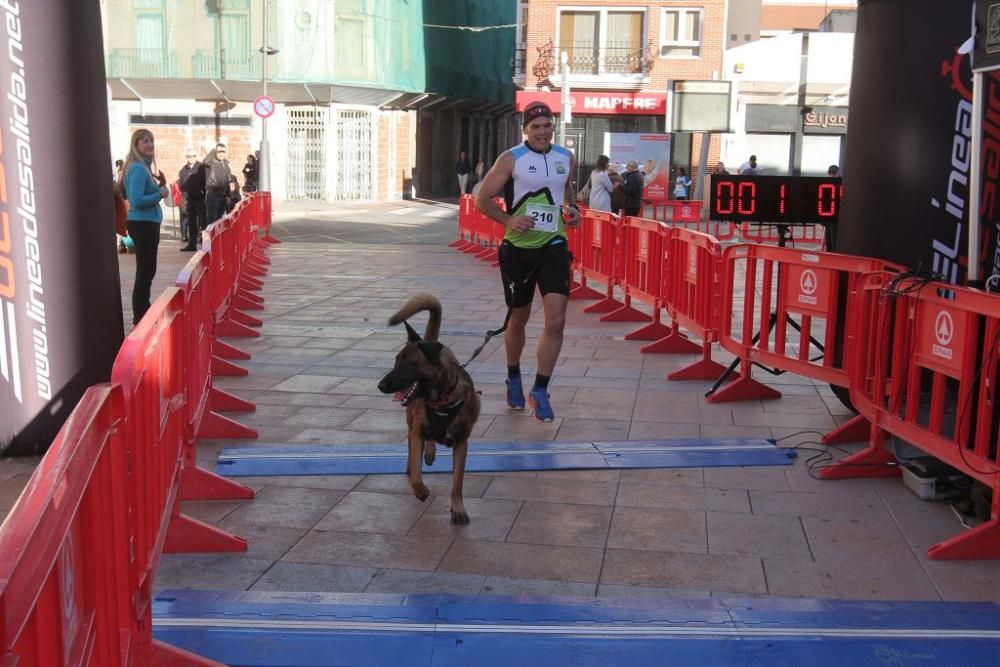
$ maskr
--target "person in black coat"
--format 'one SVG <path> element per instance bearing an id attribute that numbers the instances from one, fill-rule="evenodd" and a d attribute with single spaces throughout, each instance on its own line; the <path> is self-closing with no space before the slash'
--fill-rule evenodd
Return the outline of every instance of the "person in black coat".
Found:
<path id="1" fill-rule="evenodd" d="M 181 189 L 186 201 L 186 206 L 188 230 L 188 244 L 180 250 L 185 251 L 196 251 L 201 229 L 205 229 L 207 222 L 207 216 L 205 200 L 206 176 L 206 165 L 201 162 L 197 162 L 195 167 L 182 184 Z"/>
<path id="2" fill-rule="evenodd" d="M 638 169 L 638 164 L 635 160 L 631 160 L 627 164 L 621 188 L 624 195 L 624 204 L 623 209 L 626 216 L 637 216 L 641 215 L 642 205 L 642 198 L 644 187 L 644 179 L 642 174 Z"/>

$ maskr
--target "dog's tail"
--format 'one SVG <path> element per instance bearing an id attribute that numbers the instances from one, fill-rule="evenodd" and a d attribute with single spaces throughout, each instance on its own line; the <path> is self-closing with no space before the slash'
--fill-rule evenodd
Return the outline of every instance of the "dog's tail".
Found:
<path id="1" fill-rule="evenodd" d="M 423 338 L 428 341 L 438 341 L 442 316 L 442 306 L 434 295 L 424 293 L 415 295 L 396 313 L 389 320 L 389 325 L 397 325 L 403 321 L 408 319 L 419 312 L 425 310 L 429 311 L 429 317 Z"/>

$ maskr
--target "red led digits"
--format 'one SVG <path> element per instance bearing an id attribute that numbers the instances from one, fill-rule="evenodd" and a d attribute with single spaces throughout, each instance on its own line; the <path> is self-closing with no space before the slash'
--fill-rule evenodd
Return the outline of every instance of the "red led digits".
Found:
<path id="1" fill-rule="evenodd" d="M 785 214 L 786 196 L 786 190 L 787 186 L 785 184 L 781 184 L 779 190 L 779 213 L 783 215 Z"/>
<path id="2" fill-rule="evenodd" d="M 837 186 L 831 183 L 824 183 L 819 185 L 817 197 L 817 211 L 819 216 L 824 217 L 833 217 L 836 215 L 837 201 Z"/>
<path id="3" fill-rule="evenodd" d="M 737 202 L 737 212 L 741 215 L 752 215 L 756 212 L 757 204 L 756 194 L 757 190 L 756 183 L 744 181 L 739 183 L 739 190 Z M 749 207 L 744 207 L 744 202 L 747 197 L 747 191 L 749 194 Z"/>
<path id="4" fill-rule="evenodd" d="M 722 181 L 717 184 L 716 191 L 716 213 L 723 215 L 733 214 L 734 208 L 735 188 L 733 183 L 728 181 Z M 728 198 L 728 208 L 723 208 L 723 203 L 724 196 Z M 728 194 L 724 195 L 723 191 L 728 189 Z"/>

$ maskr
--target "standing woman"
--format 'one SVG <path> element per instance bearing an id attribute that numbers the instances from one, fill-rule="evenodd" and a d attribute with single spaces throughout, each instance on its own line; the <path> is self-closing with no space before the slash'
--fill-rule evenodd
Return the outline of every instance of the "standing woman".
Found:
<path id="1" fill-rule="evenodd" d="M 590 188 L 589 203 L 589 207 L 593 210 L 606 211 L 610 212 L 612 210 L 611 203 L 611 194 L 615 187 L 608 174 L 609 157 L 601 154 L 597 159 L 595 168 L 592 172 L 589 183 Z"/>
<path id="2" fill-rule="evenodd" d="M 690 178 L 688 177 L 684 168 L 679 168 L 675 183 L 674 192 L 674 200 L 687 200 L 690 186 L 692 182 Z"/>
<path id="3" fill-rule="evenodd" d="M 155 150 L 153 134 L 149 130 L 139 129 L 132 134 L 129 151 L 123 170 L 124 176 L 117 185 L 119 195 L 129 203 L 127 222 L 128 231 L 135 244 L 136 270 L 132 296 L 133 324 L 137 325 L 150 306 L 150 291 L 157 267 L 157 255 L 162 217 L 160 201 L 170 195 L 166 185 L 166 178 L 155 166 Z"/>

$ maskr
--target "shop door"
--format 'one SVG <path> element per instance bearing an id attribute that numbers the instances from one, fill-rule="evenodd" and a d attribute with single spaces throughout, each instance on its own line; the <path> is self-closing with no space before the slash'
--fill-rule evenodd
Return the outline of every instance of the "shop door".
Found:
<path id="1" fill-rule="evenodd" d="M 335 199 L 341 201 L 370 201 L 375 199 L 373 171 L 375 167 L 374 160 L 375 141 L 374 120 L 372 113 L 364 111 L 337 111 L 337 166 Z"/>
<path id="2" fill-rule="evenodd" d="M 565 133 L 565 137 L 566 148 L 570 150 L 575 156 L 577 165 L 576 172 L 573 176 L 575 183 L 573 189 L 576 193 L 585 185 L 589 177 L 592 166 L 588 166 L 588 162 L 584 138 L 585 133 L 583 129 L 567 128 Z"/>
<path id="3" fill-rule="evenodd" d="M 325 199 L 325 139 L 326 109 L 288 109 L 288 124 L 286 188 L 288 199 L 321 201 Z"/>

